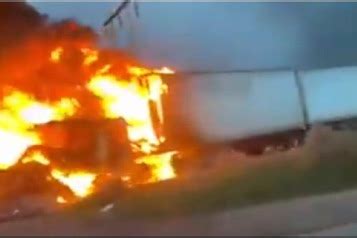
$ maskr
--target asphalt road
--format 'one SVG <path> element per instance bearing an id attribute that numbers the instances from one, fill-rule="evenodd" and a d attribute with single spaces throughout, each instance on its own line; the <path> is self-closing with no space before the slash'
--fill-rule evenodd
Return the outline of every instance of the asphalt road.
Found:
<path id="1" fill-rule="evenodd" d="M 111 216 L 109 212 L 104 214 L 99 211 L 93 218 L 84 220 L 79 217 L 64 217 L 53 215 L 4 223 L 0 224 L 0 234 L 5 235 L 125 235 L 214 235 L 295 235 L 303 234 L 309 235 L 357 235 L 357 209 L 355 205 L 357 198 L 357 190 L 302 198 L 233 210 L 224 211 L 214 214 L 205 214 L 183 217 L 172 217 L 161 220 L 152 219 L 126 220 Z M 343 226 L 340 224 L 350 224 Z"/>
<path id="2" fill-rule="evenodd" d="M 357 236 L 357 223 L 351 223 L 349 224 L 342 225 L 338 226 L 335 226 L 330 228 L 324 229 L 320 231 L 314 232 L 310 234 L 305 235 L 303 235 L 308 237 L 311 236 Z"/>

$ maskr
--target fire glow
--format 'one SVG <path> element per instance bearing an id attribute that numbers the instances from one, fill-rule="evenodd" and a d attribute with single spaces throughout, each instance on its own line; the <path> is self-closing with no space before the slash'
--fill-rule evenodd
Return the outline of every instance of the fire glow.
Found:
<path id="1" fill-rule="evenodd" d="M 130 63 L 120 66 L 121 74 L 112 69 L 119 68 L 115 64 L 101 59 L 101 51 L 87 47 L 81 47 L 76 50 L 82 54 L 82 67 L 86 77 L 85 82 L 77 86 L 84 89 L 97 98 L 103 111 L 102 120 L 123 118 L 127 125 L 127 135 L 132 151 L 138 155 L 134 162 L 139 165 L 144 164 L 150 169 L 151 177 L 143 183 L 151 183 L 174 178 L 176 174 L 172 165 L 172 157 L 177 152 L 170 151 L 158 153 L 161 144 L 165 142 L 165 138 L 161 131 L 156 131 L 156 127 L 162 127 L 164 123 L 162 100 L 161 96 L 169 91 L 161 76 L 165 74 L 173 74 L 174 72 L 168 68 L 156 69 L 151 69 L 135 66 Z M 14 87 L 10 87 L 5 91 L 1 100 L 0 113 L 0 169 L 5 170 L 10 169 L 22 160 L 22 164 L 35 163 L 51 167 L 50 176 L 57 181 L 70 189 L 76 197 L 81 198 L 88 196 L 95 191 L 95 182 L 99 174 L 82 170 L 68 171 L 56 167 L 46 155 L 40 151 L 25 153 L 30 147 L 44 144 L 43 140 L 35 127 L 41 125 L 55 121 L 59 122 L 76 117 L 79 111 L 88 106 L 74 96 L 64 96 L 56 100 L 50 100 L 38 99 L 35 94 L 23 91 Z M 48 53 L 48 62 L 59 66 L 65 59 L 66 47 L 58 46 Z M 57 203 L 66 203 L 66 200 L 61 196 L 57 196 Z M 131 177 L 127 177 L 126 181 L 131 181 Z M 158 118 L 154 123 L 153 118 Z"/>
<path id="2" fill-rule="evenodd" d="M 51 171 L 51 176 L 65 185 L 72 190 L 75 195 L 79 197 L 85 197 L 93 192 L 93 183 L 96 177 L 96 174 L 81 171 L 77 172 L 70 172 L 66 173 L 60 170 L 56 169 L 55 169 Z"/>
<path id="3" fill-rule="evenodd" d="M 72 115 L 75 112 L 74 105 L 68 104 L 67 99 L 64 99 L 59 102 L 52 105 L 38 102 L 29 95 L 15 90 L 3 98 L 0 111 L 0 140 L 1 144 L 0 155 L 0 169 L 7 169 L 16 164 L 21 158 L 21 157 L 30 146 L 41 144 L 41 140 L 35 131 L 32 130 L 34 125 L 46 123 L 55 120 L 62 120 Z"/>

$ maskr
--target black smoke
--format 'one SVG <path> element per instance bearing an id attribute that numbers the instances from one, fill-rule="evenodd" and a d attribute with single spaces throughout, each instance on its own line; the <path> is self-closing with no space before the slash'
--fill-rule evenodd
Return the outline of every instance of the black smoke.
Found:
<path id="1" fill-rule="evenodd" d="M 65 19 L 55 22 L 51 22 L 47 16 L 39 13 L 33 6 L 23 1 L 18 1 L 16 2 L 0 2 L 0 56 L 5 51 L 9 49 L 17 48 L 20 46 L 30 38 L 37 37 L 47 38 L 52 41 L 55 40 L 59 41 L 63 40 L 86 41 L 96 41 L 97 36 L 93 30 L 89 27 L 78 24 L 75 20 L 69 19 Z"/>
<path id="2" fill-rule="evenodd" d="M 0 2 L 0 52 L 4 49 L 6 49 L 11 46 L 18 44 L 18 43 L 40 27 L 47 21 L 47 17 L 39 13 L 31 6 L 25 2 Z"/>

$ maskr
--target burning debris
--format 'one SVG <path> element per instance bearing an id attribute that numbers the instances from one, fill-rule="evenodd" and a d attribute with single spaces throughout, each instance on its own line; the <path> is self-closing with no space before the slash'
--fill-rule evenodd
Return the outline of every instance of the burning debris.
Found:
<path id="1" fill-rule="evenodd" d="M 163 132 L 164 120 L 161 96 L 168 92 L 167 85 L 163 82 L 162 75 L 175 73 L 168 68 L 156 69 L 146 68 L 117 50 L 103 49 L 96 46 L 96 36 L 90 29 L 80 26 L 74 22 L 48 23 L 45 18 L 37 17 L 42 21 L 36 31 L 28 33 L 26 39 L 0 56 L 0 73 L 3 77 L 0 94 L 0 169 L 8 173 L 20 166 L 24 168 L 33 164 L 45 167 L 46 175 L 43 179 L 58 183 L 67 188 L 76 199 L 83 198 L 96 191 L 96 183 L 108 173 L 121 173 L 122 181 L 130 186 L 174 178 L 176 174 L 172 166 L 172 158 L 178 152 L 172 151 L 162 151 L 162 145 L 166 140 Z M 62 205 L 71 201 L 67 193 L 56 194 L 56 201 Z M 148 169 L 150 175 L 144 178 L 135 172 L 137 166 L 143 166 Z M 104 168 L 100 165 L 104 161 L 109 164 Z"/>

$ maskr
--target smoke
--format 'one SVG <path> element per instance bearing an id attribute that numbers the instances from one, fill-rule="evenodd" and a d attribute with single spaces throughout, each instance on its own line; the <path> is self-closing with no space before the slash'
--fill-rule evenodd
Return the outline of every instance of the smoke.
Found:
<path id="1" fill-rule="evenodd" d="M 94 32 L 91 28 L 77 24 L 74 20 L 68 19 L 58 22 L 50 22 L 47 16 L 41 14 L 32 6 L 25 2 L 0 2 L 0 32 L 1 36 L 0 41 L 0 51 L 1 51 L 11 48 L 16 45 L 34 35 L 38 36 L 54 38 L 58 40 L 64 39 L 79 40 L 89 39 L 94 40 L 96 36 Z"/>
<path id="2" fill-rule="evenodd" d="M 331 67 L 353 65 L 357 64 L 357 29 L 353 24 L 357 19 L 357 3 L 353 2 L 343 3 L 292 3 L 242 2 L 238 3 L 228 2 L 209 1 L 196 3 L 184 2 L 167 3 L 163 2 L 144 2 L 140 3 L 141 16 L 133 31 L 136 42 L 135 49 L 142 59 L 155 65 L 169 64 L 178 71 L 195 72 L 218 72 L 244 70 L 310 69 L 325 67 Z"/>
<path id="3" fill-rule="evenodd" d="M 89 27 L 80 25 L 76 21 L 69 19 L 55 22 L 51 22 L 48 17 L 39 13 L 31 6 L 24 2 L 0 2 L 0 75 L 2 75 L 1 84 L 14 87 L 35 94 L 42 90 L 41 87 L 45 86 L 49 88 L 53 85 L 70 84 L 70 86 L 78 85 L 85 76 L 79 70 L 79 65 L 80 57 L 78 50 L 82 47 L 87 47 L 94 46 L 97 41 L 97 34 Z M 66 63 L 56 66 L 49 64 L 49 56 L 51 51 L 58 46 L 65 47 L 68 51 Z"/>
<path id="4" fill-rule="evenodd" d="M 38 13 L 33 7 L 24 2 L 1 2 L 0 5 L 0 53 L 11 46 L 15 45 L 22 40 L 32 32 L 43 25 L 44 22 L 46 22 L 47 17 Z"/>

